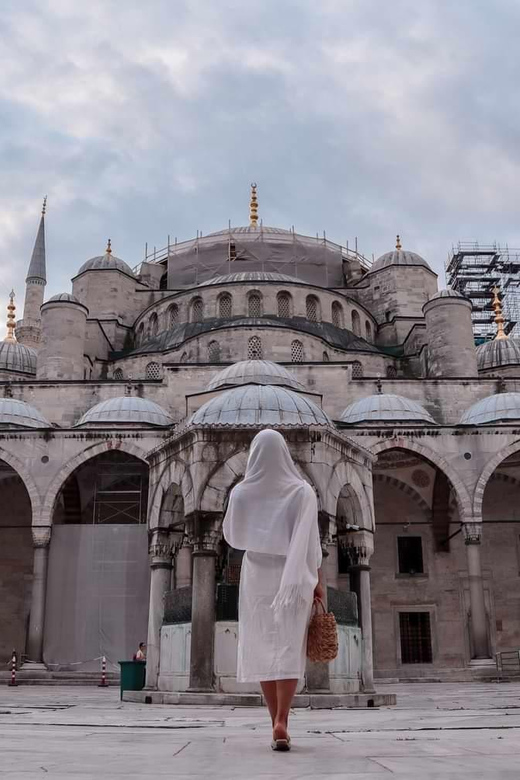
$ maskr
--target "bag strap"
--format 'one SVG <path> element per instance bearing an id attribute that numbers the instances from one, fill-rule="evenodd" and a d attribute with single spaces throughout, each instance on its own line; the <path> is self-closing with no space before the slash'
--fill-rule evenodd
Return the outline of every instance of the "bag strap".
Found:
<path id="1" fill-rule="evenodd" d="M 313 611 L 317 614 L 318 614 L 320 606 L 323 614 L 326 614 L 326 610 L 324 602 L 321 598 L 319 598 L 314 600 L 313 605 Z"/>

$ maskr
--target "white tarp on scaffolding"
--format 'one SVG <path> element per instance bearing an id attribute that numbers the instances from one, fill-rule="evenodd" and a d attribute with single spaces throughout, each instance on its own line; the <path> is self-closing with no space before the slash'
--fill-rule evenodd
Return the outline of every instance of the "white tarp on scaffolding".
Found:
<path id="1" fill-rule="evenodd" d="M 149 575 L 147 526 L 133 525 L 57 525 L 53 528 L 49 562 L 44 646 L 44 661 L 50 668 L 88 671 L 100 669 L 100 657 L 106 656 L 109 671 L 118 669 L 118 660 L 130 660 L 139 643 L 146 640 L 149 596 Z"/>

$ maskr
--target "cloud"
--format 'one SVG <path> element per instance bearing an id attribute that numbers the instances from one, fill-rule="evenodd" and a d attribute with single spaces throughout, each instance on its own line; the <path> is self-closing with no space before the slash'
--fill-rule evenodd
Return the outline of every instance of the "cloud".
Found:
<path id="1" fill-rule="evenodd" d="M 69 0 L 6 0 L 0 8 L 3 65 L 0 75 L 0 156 L 3 174 L 0 195 L 0 313 L 11 285 L 17 289 L 19 307 L 43 194 L 47 194 L 48 295 L 70 288 L 70 279 L 85 259 L 101 252 L 110 234 L 115 252 L 133 266 L 141 260 L 145 245 L 165 246 L 168 234 L 180 240 L 246 221 L 249 181 L 258 180 L 261 215 L 265 223 L 313 234 L 325 230 L 333 241 L 355 240 L 369 257 L 390 249 L 399 231 L 405 246 L 424 255 L 441 275 L 444 261 L 453 241 L 475 239 L 520 245 L 517 210 L 520 167 L 517 33 L 520 9 L 515 0 L 461 0 L 456 4 L 443 0 L 320 0 L 267 0 L 254 6 L 235 0 L 153 0 L 149 2 L 102 0 L 79 3 Z"/>

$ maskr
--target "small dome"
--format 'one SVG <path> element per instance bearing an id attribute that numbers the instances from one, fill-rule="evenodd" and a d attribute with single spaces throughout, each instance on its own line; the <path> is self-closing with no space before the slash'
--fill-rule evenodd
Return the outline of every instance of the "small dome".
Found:
<path id="1" fill-rule="evenodd" d="M 45 417 L 36 409 L 32 406 L 22 401 L 9 398 L 2 398 L 0 401 L 0 427 L 9 427 L 14 426 L 28 428 L 48 428 L 52 427 Z"/>
<path id="2" fill-rule="evenodd" d="M 279 386 L 263 385 L 247 385 L 228 390 L 205 404 L 191 416 L 187 424 L 211 427 L 255 427 L 260 426 L 283 427 L 332 426 L 330 419 L 316 404 L 304 397 L 288 389 Z"/>
<path id="3" fill-rule="evenodd" d="M 265 281 L 279 283 L 300 283 L 302 281 L 293 276 L 272 272 L 244 272 L 217 276 L 200 283 L 197 287 L 227 283 L 244 282 L 258 282 Z"/>
<path id="4" fill-rule="evenodd" d="M 349 424 L 391 422 L 421 423 L 431 425 L 436 424 L 432 417 L 419 403 L 399 395 L 385 394 L 380 393 L 360 400 L 347 407 L 341 415 L 341 421 Z"/>
<path id="5" fill-rule="evenodd" d="M 370 269 L 370 272 L 376 271 L 388 267 L 396 265 L 405 266 L 421 266 L 431 269 L 427 261 L 418 254 L 407 250 L 402 249 L 398 238 L 398 242 L 395 250 L 386 253 L 380 256 L 373 264 Z"/>
<path id="6" fill-rule="evenodd" d="M 109 243 L 107 250 L 103 256 L 96 256 L 86 261 L 80 268 L 77 275 L 90 270 L 118 270 L 130 276 L 134 276 L 133 272 L 129 266 L 121 259 L 112 254 Z"/>
<path id="7" fill-rule="evenodd" d="M 78 298 L 73 295 L 69 293 L 64 292 L 64 293 L 57 294 L 51 297 L 46 303 L 54 302 L 59 301 L 75 303 L 82 305 Z"/>
<path id="8" fill-rule="evenodd" d="M 28 347 L 17 342 L 4 341 L 0 343 L 0 371 L 13 371 L 22 372 L 28 374 L 36 374 L 36 364 L 37 354 L 35 349 Z"/>
<path id="9" fill-rule="evenodd" d="M 229 385 L 241 385 L 252 383 L 266 385 L 283 385 L 299 390 L 305 390 L 304 386 L 284 367 L 272 361 L 260 360 L 244 360 L 234 364 L 217 373 L 207 385 L 205 390 L 211 390 Z"/>
<path id="10" fill-rule="evenodd" d="M 442 298 L 457 298 L 465 300 L 469 300 L 458 291 L 457 291 L 449 287 L 439 291 L 429 298 L 429 302 L 430 301 Z"/>
<path id="11" fill-rule="evenodd" d="M 520 393 L 510 392 L 508 393 L 501 393 L 485 398 L 471 406 L 461 417 L 460 424 L 465 425 L 482 425 L 494 423 L 520 420 Z"/>
<path id="12" fill-rule="evenodd" d="M 479 371 L 515 365 L 520 365 L 520 344 L 512 338 L 503 339 L 501 338 L 486 342 L 478 346 L 476 351 L 477 355 L 477 365 Z"/>
<path id="13" fill-rule="evenodd" d="M 152 401 L 138 397 L 124 396 L 114 398 L 98 403 L 86 412 L 76 425 L 80 426 L 90 424 L 129 424 L 163 426 L 171 425 L 174 419 L 159 405 Z"/>

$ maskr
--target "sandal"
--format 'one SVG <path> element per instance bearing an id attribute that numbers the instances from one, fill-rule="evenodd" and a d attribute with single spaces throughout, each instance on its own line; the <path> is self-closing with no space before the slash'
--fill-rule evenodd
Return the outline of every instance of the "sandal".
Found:
<path id="1" fill-rule="evenodd" d="M 271 750 L 276 751 L 287 752 L 291 750 L 291 744 L 290 737 L 286 739 L 273 739 L 271 743 Z"/>

